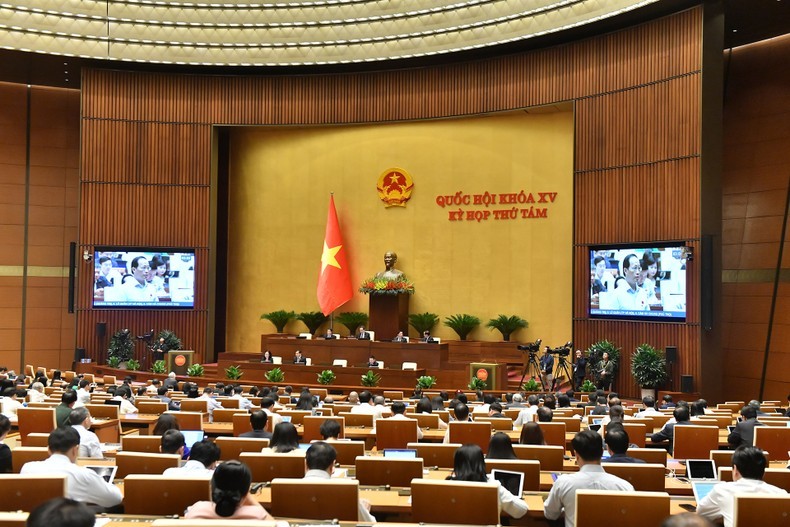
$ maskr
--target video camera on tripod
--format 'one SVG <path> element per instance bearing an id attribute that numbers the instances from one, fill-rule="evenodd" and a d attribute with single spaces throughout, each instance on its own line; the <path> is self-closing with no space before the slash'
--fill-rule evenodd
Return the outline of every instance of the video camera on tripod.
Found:
<path id="1" fill-rule="evenodd" d="M 573 344 L 570 340 L 562 346 L 552 349 L 547 346 L 546 349 L 549 353 L 558 355 L 560 357 L 565 357 L 569 356 L 572 350 Z"/>
<path id="2" fill-rule="evenodd" d="M 529 351 L 530 355 L 534 355 L 538 353 L 542 340 L 538 338 L 535 342 L 523 344 L 524 345 L 518 345 L 516 349 L 523 351 Z"/>
<path id="3" fill-rule="evenodd" d="M 151 329 L 150 332 L 146 333 L 145 334 L 136 336 L 138 340 L 144 341 L 149 344 L 152 340 L 154 335 L 154 329 Z"/>

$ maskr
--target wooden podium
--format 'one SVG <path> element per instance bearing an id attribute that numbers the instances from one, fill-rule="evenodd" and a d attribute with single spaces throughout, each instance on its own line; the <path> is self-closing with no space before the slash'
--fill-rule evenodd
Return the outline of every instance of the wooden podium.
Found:
<path id="1" fill-rule="evenodd" d="M 384 341 L 391 340 L 396 336 L 399 331 L 403 331 L 406 336 L 408 332 L 409 294 L 387 295 L 389 294 L 369 294 L 369 329 L 375 332 L 377 340 Z"/>
<path id="2" fill-rule="evenodd" d="M 195 351 L 190 350 L 180 350 L 176 351 L 168 351 L 166 359 L 167 368 L 167 372 L 173 372 L 179 375 L 187 375 L 187 369 L 193 364 Z"/>
<path id="3" fill-rule="evenodd" d="M 504 390 L 506 387 L 506 365 L 502 364 L 488 363 L 470 363 L 468 367 L 468 377 L 470 380 L 475 377 L 481 378 L 487 385 L 486 390 Z"/>

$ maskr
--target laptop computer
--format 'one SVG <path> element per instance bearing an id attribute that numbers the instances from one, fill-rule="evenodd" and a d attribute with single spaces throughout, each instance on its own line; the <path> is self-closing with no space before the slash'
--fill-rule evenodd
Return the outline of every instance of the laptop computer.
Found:
<path id="1" fill-rule="evenodd" d="M 191 449 L 194 444 L 203 440 L 204 438 L 204 431 L 200 430 L 181 430 L 181 432 L 184 436 L 186 446 Z"/>
<path id="2" fill-rule="evenodd" d="M 111 483 L 114 481 L 117 470 L 117 466 L 113 465 L 86 465 L 83 467 L 91 470 L 95 472 L 103 478 L 106 482 Z"/>
<path id="3" fill-rule="evenodd" d="M 714 486 L 721 482 L 715 481 L 693 481 L 692 484 L 693 493 L 695 500 L 697 504 L 706 496 L 710 493 Z"/>
<path id="4" fill-rule="evenodd" d="M 714 461 L 710 459 L 690 459 L 686 461 L 686 476 L 691 481 L 704 481 L 717 480 L 718 478 L 716 467 Z"/>
<path id="5" fill-rule="evenodd" d="M 517 497 L 521 497 L 523 493 L 524 481 L 524 474 L 521 472 L 517 472 L 497 469 L 493 469 L 490 476 L 495 480 L 500 482 L 504 488 L 508 490 L 512 494 Z"/>
<path id="6" fill-rule="evenodd" d="M 415 459 L 417 456 L 417 451 L 414 449 L 384 449 L 384 457 L 390 459 Z"/>
<path id="7" fill-rule="evenodd" d="M 289 416 L 281 416 L 282 420 L 282 422 L 286 423 L 290 423 L 292 419 L 292 416 L 288 415 Z"/>

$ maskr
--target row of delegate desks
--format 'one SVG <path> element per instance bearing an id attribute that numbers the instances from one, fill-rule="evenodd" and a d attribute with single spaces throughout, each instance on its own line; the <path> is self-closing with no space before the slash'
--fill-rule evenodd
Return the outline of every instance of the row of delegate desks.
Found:
<path id="1" fill-rule="evenodd" d="M 281 364 L 250 362 L 241 365 L 244 372 L 244 382 L 267 382 L 265 374 L 275 368 L 279 368 L 284 374 L 284 383 L 296 385 L 316 384 L 318 374 L 327 369 L 331 369 L 336 376 L 333 385 L 342 386 L 360 386 L 360 377 L 372 369 L 367 367 L 357 367 L 351 366 L 352 362 L 348 362 L 349 366 L 345 367 L 331 366 L 331 361 L 321 364 L 322 361 L 313 360 L 313 365 L 296 364 L 290 363 Z M 373 368 L 374 373 L 380 375 L 380 381 L 377 390 L 393 387 L 400 389 L 405 386 L 415 386 L 418 377 L 426 375 L 426 369 L 419 363 L 421 367 L 415 370 L 401 370 L 402 363 L 397 363 L 397 367 Z M 218 367 L 221 371 L 232 365 L 239 365 L 239 361 L 228 361 L 220 359 Z M 327 386 L 330 390 L 333 386 Z"/>

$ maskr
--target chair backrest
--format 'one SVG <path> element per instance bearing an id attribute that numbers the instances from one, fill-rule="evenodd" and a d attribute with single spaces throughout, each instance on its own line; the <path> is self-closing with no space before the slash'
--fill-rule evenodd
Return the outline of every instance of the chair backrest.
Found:
<path id="1" fill-rule="evenodd" d="M 603 525 L 610 527 L 631 527 L 635 525 L 658 526 L 670 512 L 670 496 L 664 492 L 641 492 L 599 491 L 586 489 L 576 491 L 576 502 L 575 527 L 599 527 Z"/>
<path id="2" fill-rule="evenodd" d="M 19 473 L 24 464 L 33 461 L 43 461 L 49 457 L 49 451 L 47 447 L 17 447 L 12 452 L 12 472 Z"/>
<path id="3" fill-rule="evenodd" d="M 119 406 L 107 404 L 86 404 L 85 406 L 91 414 L 92 418 L 109 419 L 119 419 Z"/>
<path id="4" fill-rule="evenodd" d="M 473 418 L 475 422 L 482 422 L 491 424 L 492 430 L 499 431 L 511 431 L 513 428 L 513 420 L 509 418 L 497 418 L 485 416 L 475 416 Z"/>
<path id="5" fill-rule="evenodd" d="M 103 383 L 105 387 L 112 385 L 115 385 L 117 381 L 116 376 L 112 375 L 107 375 L 106 373 L 103 377 Z"/>
<path id="6" fill-rule="evenodd" d="M 35 432 L 48 434 L 56 427 L 55 412 L 55 408 L 20 408 L 17 410 L 18 426 L 22 445 L 27 446 L 26 438 L 28 434 Z"/>
<path id="7" fill-rule="evenodd" d="M 484 453 L 487 453 L 490 440 L 492 427 L 490 423 L 480 422 L 452 422 L 448 424 L 449 432 L 449 443 L 474 444 L 480 446 Z"/>
<path id="8" fill-rule="evenodd" d="M 403 362 L 402 365 L 402 370 L 416 370 L 417 368 L 417 363 L 415 362 Z"/>
<path id="9" fill-rule="evenodd" d="M 339 438 L 344 438 L 345 419 L 343 417 L 329 416 L 305 416 L 303 419 L 303 426 L 302 443 L 309 443 L 315 440 L 322 440 L 323 438 L 319 430 L 321 425 L 326 421 L 337 421 L 340 427 L 340 433 Z"/>
<path id="10" fill-rule="evenodd" d="M 452 469 L 454 466 L 454 457 L 456 449 L 462 446 L 460 443 L 419 443 L 415 442 L 407 444 L 407 448 L 417 450 L 417 456 L 423 459 L 424 465 L 429 467 L 448 468 Z"/>
<path id="11" fill-rule="evenodd" d="M 34 432 L 27 435 L 25 442 L 26 446 L 35 447 L 48 447 L 48 443 L 49 433 L 42 433 Z"/>
<path id="12" fill-rule="evenodd" d="M 629 448 L 626 453 L 626 455 L 635 458 L 644 460 L 646 463 L 667 465 L 668 457 L 666 450 L 653 448 Z"/>
<path id="13" fill-rule="evenodd" d="M 733 450 L 711 450 L 709 458 L 714 461 L 715 467 L 732 467 Z"/>
<path id="14" fill-rule="evenodd" d="M 341 479 L 325 480 L 275 479 L 271 485 L 271 507 L 269 512 L 276 517 L 289 517 L 322 520 L 337 519 L 343 521 L 358 521 L 359 485 L 358 481 Z"/>
<path id="15" fill-rule="evenodd" d="M 167 411 L 168 407 L 167 403 L 163 402 L 147 401 L 140 401 L 136 403 L 139 413 L 144 414 L 152 414 L 159 415 Z"/>
<path id="16" fill-rule="evenodd" d="M 631 483 L 636 491 L 665 492 L 665 466 L 660 464 L 624 463 L 601 463 L 605 471 Z"/>
<path id="17" fill-rule="evenodd" d="M 394 400 L 399 400 L 403 399 L 404 396 L 402 391 L 384 390 L 383 395 L 385 399 Z"/>
<path id="18" fill-rule="evenodd" d="M 487 483 L 478 483 L 421 479 L 414 479 L 411 484 L 412 502 L 412 521 L 419 523 L 496 525 L 500 522 L 498 489 L 496 485 Z"/>
<path id="19" fill-rule="evenodd" d="M 360 456 L 355 459 L 356 472 L 355 477 L 361 485 L 389 485 L 395 487 L 409 487 L 412 480 L 423 476 L 423 458 L 407 459 L 395 459 L 380 457 Z"/>
<path id="20" fill-rule="evenodd" d="M 203 414 L 208 414 L 208 401 L 204 399 L 183 399 L 181 402 L 181 410 L 187 412 L 199 412 Z"/>
<path id="21" fill-rule="evenodd" d="M 233 434 L 236 438 L 243 433 L 247 432 L 252 431 L 252 428 L 250 420 L 250 416 L 247 414 L 242 414 L 236 413 L 231 416 L 233 424 Z M 271 429 L 270 424 L 272 419 L 267 419 L 266 429 L 269 430 Z"/>
<path id="22" fill-rule="evenodd" d="M 552 445 L 566 447 L 566 428 L 565 423 L 557 422 L 539 422 L 538 424 L 542 431 L 544 436 L 544 439 L 547 445 Z"/>
<path id="23" fill-rule="evenodd" d="M 365 441 L 347 441 L 334 441 L 330 443 L 335 449 L 337 456 L 337 461 L 340 465 L 353 466 L 357 457 L 365 455 Z"/>
<path id="24" fill-rule="evenodd" d="M 404 449 L 409 442 L 417 442 L 418 437 L 417 428 L 417 420 L 408 418 L 410 419 L 381 419 L 376 422 L 376 448 L 380 451 L 386 449 Z"/>
<path id="25" fill-rule="evenodd" d="M 763 481 L 767 483 L 783 489 L 790 492 L 790 471 L 785 468 L 767 468 L 764 473 Z M 721 481 L 733 481 L 733 467 L 718 467 L 718 476 Z"/>
<path id="26" fill-rule="evenodd" d="M 305 457 L 300 455 L 288 455 L 269 453 L 262 453 L 242 452 L 239 456 L 239 460 L 248 465 L 252 473 L 252 478 L 254 482 L 268 482 L 278 478 L 302 478 L 305 473 Z"/>
<path id="27" fill-rule="evenodd" d="M 246 410 L 242 410 L 237 408 L 224 408 L 214 410 L 213 416 L 213 420 L 215 423 L 224 422 L 232 422 L 233 419 L 233 415 L 240 414 L 244 415 L 249 421 L 249 414 Z"/>
<path id="28" fill-rule="evenodd" d="M 312 365 L 312 358 L 310 357 L 306 357 L 305 360 L 305 365 L 310 366 Z M 336 340 L 337 339 L 341 338 L 338 336 L 340 335 L 336 336 Z"/>
<path id="29" fill-rule="evenodd" d="M 127 435 L 121 437 L 121 450 L 125 452 L 160 453 L 161 439 L 162 436 L 158 435 Z"/>
<path id="30" fill-rule="evenodd" d="M 563 470 L 563 457 L 566 450 L 562 447 L 551 445 L 513 445 L 514 451 L 519 459 L 535 460 L 540 461 L 541 471 L 559 471 Z"/>
<path id="31" fill-rule="evenodd" d="M 215 439 L 215 444 L 221 449 L 221 460 L 226 460 L 239 459 L 241 452 L 252 452 L 259 453 L 264 448 L 269 446 L 269 439 L 257 438 L 245 438 L 224 436 L 220 436 Z"/>
<path id="32" fill-rule="evenodd" d="M 721 429 L 725 429 L 726 427 L 734 424 L 734 419 L 729 415 L 712 415 L 708 414 L 699 416 L 699 424 L 707 425 L 711 425 L 715 424 L 717 426 Z"/>
<path id="33" fill-rule="evenodd" d="M 122 479 L 131 474 L 156 474 L 160 475 L 168 468 L 178 467 L 181 457 L 176 454 L 144 453 L 137 452 L 118 452 L 116 455 L 116 463 L 117 469 L 116 478 Z"/>
<path id="34" fill-rule="evenodd" d="M 410 417 L 416 419 L 420 428 L 428 428 L 439 429 L 439 418 L 437 414 L 415 413 L 410 415 Z"/>
<path id="35" fill-rule="evenodd" d="M 631 421 L 622 423 L 623 427 L 628 435 L 630 443 L 637 445 L 638 448 L 646 448 L 646 438 L 648 427 L 648 423 L 643 423 Z M 602 432 L 605 438 L 607 428 L 607 424 L 602 425 L 603 430 Z"/>
<path id="36" fill-rule="evenodd" d="M 552 419 L 553 422 L 562 423 L 566 424 L 566 432 L 571 432 L 576 433 L 581 430 L 581 420 L 575 417 L 559 417 L 555 415 Z"/>
<path id="37" fill-rule="evenodd" d="M 771 461 L 784 461 L 788 460 L 788 450 L 790 450 L 790 427 L 756 426 L 754 429 L 754 445 L 768 453 Z"/>
<path id="38" fill-rule="evenodd" d="M 347 359 L 334 359 L 332 365 L 334 366 L 347 367 L 348 363 L 347 364 Z"/>
<path id="39" fill-rule="evenodd" d="M 162 515 L 183 515 L 185 509 L 198 501 L 211 500 L 210 477 L 168 478 L 164 477 L 160 474 L 155 476 L 134 474 L 127 476 L 124 480 L 124 513 L 129 514 Z"/>
<path id="40" fill-rule="evenodd" d="M 674 444 L 673 457 L 676 459 L 707 459 L 711 450 L 716 450 L 718 447 L 719 428 L 715 426 L 677 425 L 674 428 Z"/>
<path id="41" fill-rule="evenodd" d="M 183 410 L 181 411 L 175 411 L 173 412 L 169 411 L 164 413 L 168 414 L 172 414 L 178 422 L 181 430 L 203 430 L 203 426 L 204 414 L 197 412 L 192 412 Z"/>
<path id="42" fill-rule="evenodd" d="M 300 410 L 283 410 L 277 413 L 283 417 L 290 416 L 291 418 L 291 423 L 295 425 L 299 425 L 303 424 L 304 417 L 311 415 L 312 411 Z"/>
<path id="43" fill-rule="evenodd" d="M 520 472 L 524 474 L 524 491 L 536 491 L 540 490 L 540 471 L 541 469 L 540 462 L 535 460 L 520 460 L 486 459 L 486 472 L 490 473 L 493 469 L 504 470 L 515 472 Z"/>
<path id="44" fill-rule="evenodd" d="M 0 494 L 3 498 L 0 502 L 0 511 L 7 511 L 11 512 L 19 510 L 30 512 L 45 502 L 58 497 L 66 497 L 67 475 L 38 475 L 0 474 Z"/>
<path id="45" fill-rule="evenodd" d="M 299 333 L 298 337 L 301 338 L 308 340 L 312 340 L 313 335 L 311 334 L 313 333 L 305 332 L 301 332 L 303 333 Z"/>
<path id="46" fill-rule="evenodd" d="M 337 415 L 344 418 L 346 427 L 352 426 L 356 427 L 360 426 L 367 427 L 373 427 L 373 415 L 371 414 L 356 413 L 346 412 L 341 412 Z"/>
<path id="47" fill-rule="evenodd" d="M 283 364 L 282 363 L 282 356 L 272 356 L 272 364 L 279 365 Z"/>
<path id="48" fill-rule="evenodd" d="M 790 495 L 742 494 L 734 496 L 733 527 L 750 527 L 756 524 L 755 520 L 759 518 L 759 525 L 772 526 L 786 525 L 790 516 Z"/>
<path id="49" fill-rule="evenodd" d="M 224 409 L 239 409 L 241 401 L 242 400 L 231 397 L 216 397 L 216 401 L 222 405 Z"/>

